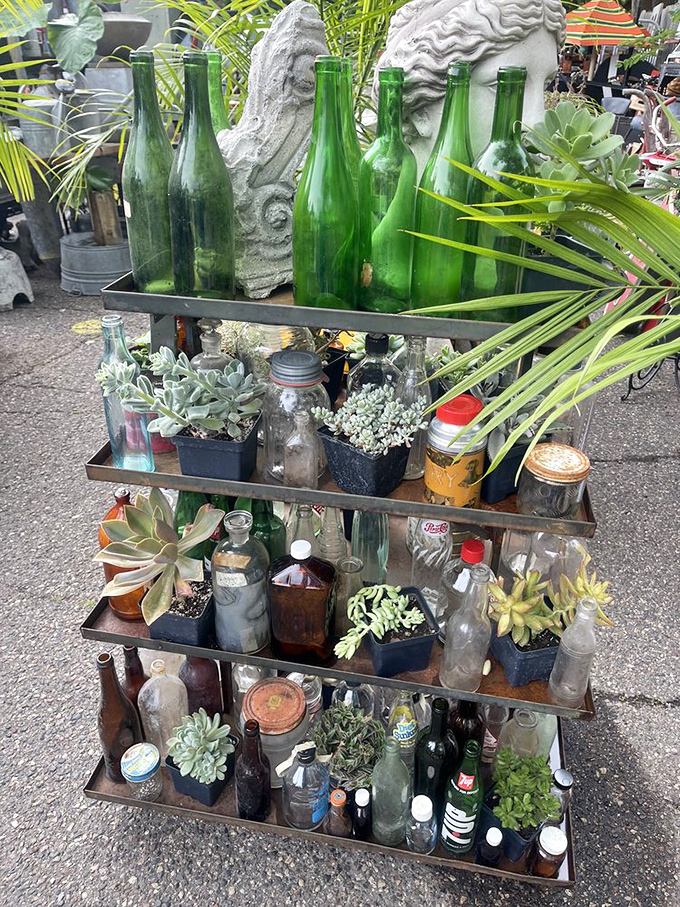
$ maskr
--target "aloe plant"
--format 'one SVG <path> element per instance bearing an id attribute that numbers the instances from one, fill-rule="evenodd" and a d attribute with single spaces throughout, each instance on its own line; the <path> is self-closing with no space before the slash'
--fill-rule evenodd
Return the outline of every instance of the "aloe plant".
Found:
<path id="1" fill-rule="evenodd" d="M 553 627 L 555 619 L 551 610 L 545 603 L 544 590 L 548 587 L 548 582 L 540 582 L 540 571 L 528 571 L 524 576 L 516 577 L 509 593 L 503 590 L 503 581 L 489 585 L 489 617 L 497 623 L 497 635 L 501 637 L 510 633 L 515 644 L 520 647 L 528 645 L 530 641 L 544 631 Z"/>
<path id="2" fill-rule="evenodd" d="M 560 577 L 557 590 L 551 582 L 548 588 L 553 614 L 555 619 L 552 632 L 559 636 L 572 622 L 575 616 L 578 603 L 582 598 L 587 597 L 594 599 L 598 605 L 596 620 L 597 625 L 605 627 L 613 627 L 614 623 L 604 611 L 604 607 L 611 603 L 613 597 L 608 593 L 609 581 L 598 581 L 596 570 L 589 575 L 586 569 L 592 558 L 588 554 L 581 564 L 577 576 L 572 580 L 564 574 Z"/>
<path id="3" fill-rule="evenodd" d="M 191 529 L 180 539 L 173 527 L 173 514 L 169 503 L 161 491 L 154 487 L 146 498 L 141 492 L 134 498 L 134 505 L 125 505 L 125 518 L 121 520 L 105 520 L 101 525 L 111 543 L 96 554 L 95 561 L 125 568 L 125 572 L 118 573 L 105 587 L 101 595 L 108 596 L 124 595 L 143 587 L 150 587 L 142 600 L 141 609 L 146 623 L 150 624 L 171 608 L 173 595 L 190 598 L 193 593 L 190 583 L 203 581 L 203 563 L 187 556 L 187 552 L 213 534 L 225 514 L 207 504 L 199 509 Z"/>

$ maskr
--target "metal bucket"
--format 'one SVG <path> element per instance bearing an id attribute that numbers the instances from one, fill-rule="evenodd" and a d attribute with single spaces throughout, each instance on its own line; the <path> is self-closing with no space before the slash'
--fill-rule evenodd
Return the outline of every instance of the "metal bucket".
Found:
<path id="1" fill-rule="evenodd" d="M 127 241 L 117 245 L 103 246 L 96 244 L 92 232 L 68 234 L 60 239 L 61 253 L 61 289 L 76 295 L 99 295 L 102 288 L 131 270 L 129 249 Z"/>

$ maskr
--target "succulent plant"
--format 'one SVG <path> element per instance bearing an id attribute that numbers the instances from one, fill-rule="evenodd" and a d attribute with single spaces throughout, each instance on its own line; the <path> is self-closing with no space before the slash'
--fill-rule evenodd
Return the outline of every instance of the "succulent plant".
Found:
<path id="1" fill-rule="evenodd" d="M 218 779 L 222 781 L 225 777 L 228 756 L 234 752 L 234 746 L 229 738 L 230 726 L 221 724 L 221 716 L 217 713 L 211 719 L 202 707 L 196 712 L 183 718 L 180 725 L 172 730 L 173 735 L 167 742 L 169 754 L 182 776 L 189 775 L 200 783 L 209 784 Z"/>
<path id="2" fill-rule="evenodd" d="M 102 593 L 106 596 L 124 595 L 145 586 L 152 586 L 143 598 L 141 608 L 146 623 L 150 624 L 170 609 L 173 593 L 183 598 L 193 595 L 190 583 L 203 580 L 203 562 L 188 557 L 185 553 L 212 535 L 225 514 L 207 504 L 199 509 L 191 529 L 180 540 L 173 527 L 173 513 L 168 501 L 159 489 L 153 488 L 147 497 L 141 494 L 135 496 L 134 505 L 125 505 L 125 518 L 121 520 L 106 520 L 101 525 L 112 542 L 96 554 L 94 561 L 126 568 L 125 572 L 119 573 L 106 585 Z"/>
<path id="3" fill-rule="evenodd" d="M 524 829 L 528 830 L 536 828 L 546 819 L 558 813 L 560 806 L 559 801 L 551 793 L 551 770 L 545 757 L 518 756 L 508 746 L 498 750 L 493 777 L 494 785 L 493 791 L 499 800 L 493 811 L 503 827 L 517 831 Z"/>
<path id="4" fill-rule="evenodd" d="M 341 436 L 354 447 L 374 456 L 384 456 L 391 448 L 405 444 L 410 446 L 417 431 L 427 427 L 427 423 L 423 418 L 426 403 L 424 396 L 407 407 L 396 399 L 393 388 L 386 386 L 374 389 L 368 388 L 352 395 L 336 413 L 322 407 L 313 408 L 313 415 L 317 422 L 323 422 L 335 436 Z"/>
<path id="5" fill-rule="evenodd" d="M 612 596 L 607 593 L 609 581 L 598 582 L 596 570 L 589 576 L 587 572 L 587 566 L 591 560 L 590 555 L 586 555 L 577 575 L 573 581 L 563 574 L 560 578 L 557 592 L 551 582 L 548 592 L 552 606 L 554 619 L 553 632 L 560 637 L 564 629 L 570 625 L 574 618 L 579 601 L 585 597 L 593 598 L 598 604 L 596 623 L 600 626 L 613 627 L 614 623 L 602 609 L 612 601 Z"/>
<path id="6" fill-rule="evenodd" d="M 553 627 L 554 621 L 553 613 L 545 602 L 543 591 L 548 587 L 548 582 L 540 582 L 540 571 L 528 571 L 522 576 L 516 577 L 511 590 L 507 594 L 503 588 L 503 579 L 498 583 L 490 584 L 489 617 L 498 623 L 496 634 L 500 637 L 510 633 L 515 644 L 520 647 L 525 646 L 535 637 L 545 630 Z"/>
<path id="7" fill-rule="evenodd" d="M 329 766 L 331 774 L 335 782 L 345 788 L 354 789 L 370 785 L 373 769 L 383 754 L 385 743 L 385 731 L 380 723 L 367 716 L 359 709 L 340 702 L 324 711 L 320 721 L 313 727 L 312 738 L 320 755 L 331 755 Z"/>
<path id="8" fill-rule="evenodd" d="M 352 332 L 352 338 L 351 342 L 347 344 L 347 348 L 350 360 L 355 363 L 363 359 L 366 354 L 365 346 L 366 332 Z M 402 335 L 388 335 L 388 357 L 393 361 L 401 356 L 405 348 L 405 337 Z"/>
<path id="9" fill-rule="evenodd" d="M 381 640 L 388 631 L 402 628 L 409 629 L 419 625 L 425 621 L 425 616 L 419 608 L 410 606 L 408 596 L 401 593 L 401 587 L 383 584 L 363 588 L 347 602 L 347 616 L 354 625 L 336 645 L 334 650 L 337 657 L 350 659 L 357 651 L 363 638 L 371 631 Z"/>

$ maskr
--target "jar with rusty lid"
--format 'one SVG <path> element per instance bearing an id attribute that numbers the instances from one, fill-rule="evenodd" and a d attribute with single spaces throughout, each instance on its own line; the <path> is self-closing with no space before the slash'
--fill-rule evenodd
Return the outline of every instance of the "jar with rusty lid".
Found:
<path id="1" fill-rule="evenodd" d="M 568 840 L 566 835 L 561 829 L 554 826 L 546 826 L 539 832 L 531 870 L 533 874 L 546 878 L 552 878 L 558 875 L 560 867 L 564 860 L 568 846 Z"/>
<path id="2" fill-rule="evenodd" d="M 244 697 L 242 713 L 244 720 L 256 720 L 259 724 L 263 750 L 269 759 L 271 770 L 271 785 L 274 789 L 282 786 L 282 780 L 276 773 L 276 767 L 290 757 L 294 746 L 306 739 L 309 725 L 305 696 L 302 688 L 292 681 L 285 678 L 265 678 L 251 687 Z"/>
<path id="3" fill-rule="evenodd" d="M 463 430 L 483 409 L 483 402 L 469 394 L 463 394 L 437 408 L 436 413 L 429 426 L 427 438 L 424 481 L 426 501 L 450 506 L 475 508 L 479 506 L 481 484 L 480 480 L 483 474 L 486 439 L 477 442 L 459 458 L 459 454 L 474 435 L 476 429 Z"/>
<path id="4" fill-rule="evenodd" d="M 590 471 L 590 460 L 582 451 L 564 444 L 551 442 L 537 445 L 527 458 L 521 473 L 518 492 L 517 506 L 520 513 L 552 518 L 577 519 L 579 515 L 587 478 Z"/>

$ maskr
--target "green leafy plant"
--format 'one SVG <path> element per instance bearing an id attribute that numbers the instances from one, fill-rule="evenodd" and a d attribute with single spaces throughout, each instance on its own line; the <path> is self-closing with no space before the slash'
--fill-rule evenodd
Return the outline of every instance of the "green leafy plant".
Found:
<path id="1" fill-rule="evenodd" d="M 151 352 L 151 341 L 150 332 L 148 331 L 138 337 L 132 339 L 126 338 L 126 342 L 130 354 L 137 363 L 141 371 L 151 371 L 151 362 L 150 358 Z"/>
<path id="2" fill-rule="evenodd" d="M 558 813 L 560 806 L 559 801 L 551 793 L 551 770 L 544 756 L 531 757 L 527 756 L 518 756 L 508 747 L 503 747 L 497 754 L 493 778 L 495 785 L 493 789 L 498 801 L 493 811 L 503 827 L 516 831 L 536 829 L 545 819 Z"/>
<path id="3" fill-rule="evenodd" d="M 199 782 L 206 785 L 225 778 L 228 756 L 234 752 L 234 746 L 229 738 L 230 726 L 221 723 L 221 716 L 217 713 L 211 719 L 202 707 L 197 712 L 184 717 L 179 726 L 173 729 L 172 736 L 167 742 L 170 756 L 182 776 L 189 775 Z"/>
<path id="4" fill-rule="evenodd" d="M 153 488 L 146 498 L 142 493 L 136 496 L 133 505 L 126 505 L 124 520 L 107 520 L 101 524 L 111 543 L 96 554 L 94 560 L 98 562 L 126 568 L 126 572 L 118 573 L 105 587 L 101 595 L 112 597 L 129 593 L 141 588 L 150 586 L 142 601 L 142 613 L 148 625 L 170 609 L 174 595 L 185 598 L 194 595 L 190 583 L 203 581 L 203 563 L 187 556 L 187 552 L 212 535 L 224 516 L 224 512 L 207 504 L 199 509 L 191 529 L 180 539 L 173 527 L 173 513 L 168 501 L 159 489 Z"/>
<path id="5" fill-rule="evenodd" d="M 528 645 L 531 640 L 547 629 L 553 628 L 554 619 L 551 609 L 545 604 L 544 591 L 548 587 L 548 582 L 540 582 L 540 571 L 528 571 L 521 577 L 516 578 L 510 591 L 506 593 L 503 588 L 503 580 L 489 585 L 489 617 L 497 623 L 497 634 L 500 638 L 510 633 L 515 644 L 520 647 Z"/>
<path id="6" fill-rule="evenodd" d="M 612 596 L 608 593 L 609 581 L 597 581 L 597 574 L 595 570 L 589 575 L 586 569 L 592 558 L 588 554 L 581 564 L 577 575 L 573 581 L 563 573 L 560 577 L 557 591 L 551 582 L 548 588 L 554 619 L 552 632 L 559 636 L 573 621 L 579 601 L 585 597 L 593 598 L 599 604 L 596 619 L 597 626 L 611 627 L 615 624 L 605 613 L 604 608 L 612 602 Z"/>
<path id="7" fill-rule="evenodd" d="M 352 395 L 336 413 L 322 407 L 314 407 L 312 412 L 315 419 L 323 423 L 335 435 L 347 441 L 350 445 L 371 455 L 384 456 L 391 448 L 411 444 L 417 431 L 428 426 L 423 417 L 425 406 L 425 397 L 408 406 L 395 399 L 394 388 L 386 386 L 377 389 L 366 388 Z"/>
<path id="8" fill-rule="evenodd" d="M 338 784 L 349 789 L 354 789 L 370 785 L 373 769 L 383 754 L 385 743 L 385 731 L 380 723 L 367 716 L 361 710 L 339 703 L 325 710 L 320 721 L 313 727 L 312 738 L 320 755 L 331 755 L 329 766 L 331 774 Z"/>
<path id="9" fill-rule="evenodd" d="M 95 0 L 77 0 L 77 13 L 66 13 L 47 24 L 47 38 L 60 67 L 71 74 L 76 74 L 88 64 L 95 56 L 97 43 L 104 33 L 104 20 L 100 9 Z"/>
<path id="10" fill-rule="evenodd" d="M 420 608 L 411 606 L 409 596 L 401 593 L 401 587 L 384 584 L 365 587 L 347 602 L 347 613 L 350 620 L 354 625 L 336 645 L 334 650 L 337 657 L 351 659 L 356 652 L 365 636 L 371 631 L 381 640 L 387 632 L 401 629 L 410 629 L 423 623 L 426 618 Z"/>

